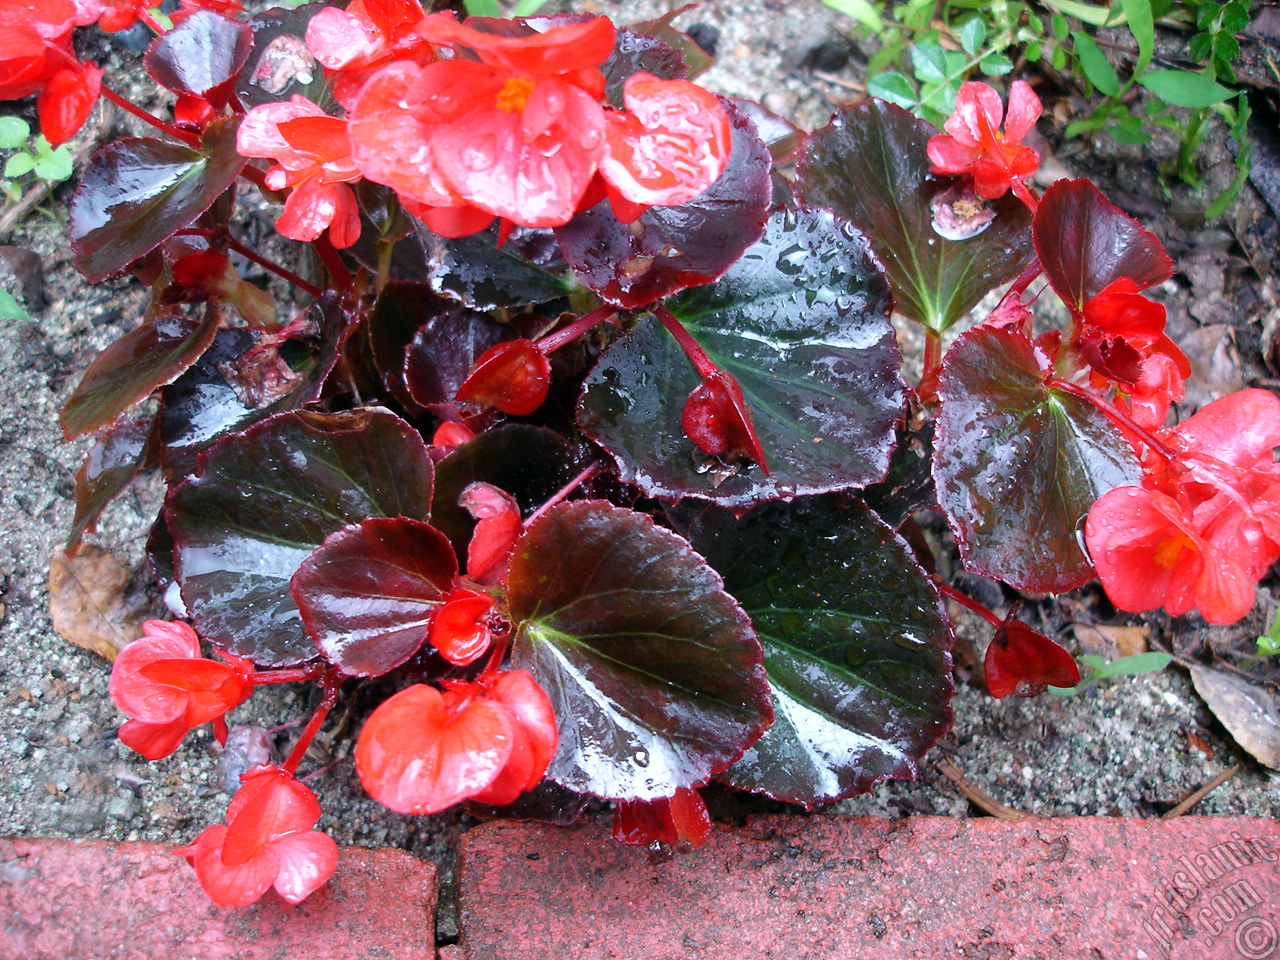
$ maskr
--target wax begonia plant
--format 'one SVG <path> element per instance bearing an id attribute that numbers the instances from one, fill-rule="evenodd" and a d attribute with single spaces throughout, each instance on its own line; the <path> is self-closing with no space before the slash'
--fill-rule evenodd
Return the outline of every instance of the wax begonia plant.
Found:
<path id="1" fill-rule="evenodd" d="M 976 610 L 994 627 L 985 673 L 991 694 L 1027 696 L 1080 679 L 1071 655 L 1051 638 L 929 576 L 900 531 L 924 508 L 946 516 L 966 570 L 1028 593 L 1060 593 L 1098 578 L 1119 607 L 1238 619 L 1278 554 L 1280 401 L 1259 389 L 1236 393 L 1175 424 L 1188 370 L 1149 291 L 1172 271 L 1160 242 L 1083 179 L 1034 188 L 1038 154 L 1021 143 L 1040 115 L 1035 91 L 1015 80 L 1007 110 L 994 88 L 965 83 L 945 132 L 875 99 L 839 109 L 828 126 L 804 136 L 757 104 L 716 96 L 691 81 L 679 34 L 664 20 L 622 27 L 591 15 L 467 20 L 406 0 L 360 0 L 245 16 L 234 3 L 189 2 L 169 30 L 138 4 L 41 6 L 0 0 L 0 19 L 40 39 L 0 62 L 4 97 L 55 89 L 76 23 L 118 29 L 139 18 L 157 34 L 143 60 L 153 79 L 176 96 L 173 118 L 152 116 L 102 84 L 102 93 L 154 127 L 154 135 L 111 142 L 88 161 L 69 212 L 75 263 L 90 282 L 129 273 L 152 291 L 136 327 L 92 363 L 60 414 L 66 437 L 98 436 L 78 477 L 70 552 L 139 472 L 158 467 L 169 489 L 147 546 L 151 568 L 178 621 L 154 624 L 116 660 L 111 693 L 130 718 L 120 738 L 150 758 L 168 754 L 193 726 L 223 718 L 260 684 L 314 683 L 324 694 L 283 765 L 251 768 L 227 813 L 183 851 L 215 903 L 244 906 L 273 888 L 294 903 L 321 885 L 336 863 L 314 796 L 296 777 L 313 738 L 356 685 L 375 703 L 356 736 L 355 767 L 368 793 L 401 814 L 510 806 L 545 779 L 558 786 L 552 816 L 579 810 L 582 795 L 613 801 L 619 841 L 684 850 L 706 841 L 710 820 L 699 790 L 712 780 L 812 808 L 906 776 L 952 723 L 951 629 L 943 596 Z M 236 209 L 253 192 L 283 207 L 276 228 L 314 255 L 282 264 L 243 240 Z M 892 314 L 924 329 L 924 376 L 906 385 Z M 1038 280 L 1067 306 L 1061 329 L 1036 318 L 1029 307 Z M 995 289 L 1005 295 L 944 351 L 942 335 Z M 252 270 L 287 282 L 291 298 L 268 297 Z"/>

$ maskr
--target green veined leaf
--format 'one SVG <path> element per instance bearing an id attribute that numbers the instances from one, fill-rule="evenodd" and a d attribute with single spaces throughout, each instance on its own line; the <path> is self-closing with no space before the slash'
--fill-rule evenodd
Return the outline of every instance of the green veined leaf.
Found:
<path id="1" fill-rule="evenodd" d="M 960 30 L 959 37 L 961 45 L 965 52 L 972 56 L 976 54 L 981 47 L 986 38 L 986 26 L 980 16 L 975 16 L 967 20 Z"/>
<path id="2" fill-rule="evenodd" d="M 1090 37 L 1082 31 L 1076 31 L 1072 33 L 1075 44 L 1075 52 L 1085 75 L 1094 86 L 1106 96 L 1117 96 L 1120 89 L 1119 79 L 1114 68 Z"/>
<path id="3" fill-rule="evenodd" d="M 1175 106 L 1194 109 L 1212 106 L 1222 102 L 1233 96 L 1234 92 L 1206 75 L 1177 70 L 1160 70 L 1150 72 L 1138 78 L 1139 83 L 1167 102 Z"/>
<path id="4" fill-rule="evenodd" d="M 915 107 L 917 102 L 916 93 L 910 81 L 900 73 L 892 72 L 887 72 L 871 77 L 868 81 L 868 94 L 907 109 Z"/>
<path id="5" fill-rule="evenodd" d="M 22 118 L 5 116 L 0 118 L 0 149 L 17 149 L 23 146 L 30 135 L 30 126 Z"/>

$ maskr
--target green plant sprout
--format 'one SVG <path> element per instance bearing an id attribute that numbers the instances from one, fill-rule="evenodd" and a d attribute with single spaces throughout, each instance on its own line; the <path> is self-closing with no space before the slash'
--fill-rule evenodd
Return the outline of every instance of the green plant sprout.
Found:
<path id="1" fill-rule="evenodd" d="M 1236 35 L 1250 23 L 1247 5 L 1237 0 L 1228 3 L 1160 0 L 1118 0 L 1106 6 L 1060 0 L 1035 6 L 1007 1 L 958 0 L 940 5 L 928 0 L 911 0 L 884 10 L 866 0 L 824 0 L 828 5 L 854 18 L 863 32 L 874 37 L 880 46 L 867 63 L 867 94 L 892 102 L 937 125 L 951 114 L 960 85 L 977 73 L 989 77 L 1011 73 L 1016 62 L 1035 63 L 1045 60 L 1054 71 L 1075 73 L 1083 80 L 1086 97 L 1098 97 L 1086 115 L 1065 127 L 1068 138 L 1100 132 L 1124 144 L 1145 145 L 1159 128 L 1179 133 L 1178 155 L 1160 171 L 1167 178 L 1177 177 L 1194 189 L 1203 186 L 1195 161 L 1213 116 L 1220 117 L 1238 146 L 1235 177 L 1205 208 L 1206 219 L 1220 216 L 1237 196 L 1251 169 L 1252 145 L 1247 129 L 1250 111 L 1243 95 L 1226 85 L 1236 81 L 1230 64 L 1240 53 Z M 1155 67 L 1155 23 L 1195 31 L 1186 48 L 1197 69 Z M 1122 75 L 1096 38 L 1099 29 L 1126 29 L 1137 51 L 1132 63 Z M 1139 108 L 1134 86 L 1143 87 L 1152 97 Z"/>
<path id="2" fill-rule="evenodd" d="M 1049 687 L 1049 691 L 1053 696 L 1062 697 L 1073 696 L 1086 690 L 1101 680 L 1115 677 L 1163 670 L 1174 658 L 1171 654 L 1161 651 L 1152 651 L 1128 656 L 1108 663 L 1096 655 L 1084 655 L 1077 659 L 1092 671 L 1081 683 L 1069 688 Z"/>
<path id="3" fill-rule="evenodd" d="M 65 143 L 54 150 L 42 134 L 30 141 L 30 128 L 26 121 L 16 117 L 0 117 L 0 150 L 14 151 L 4 164 L 0 189 L 8 200 L 15 202 L 23 196 L 21 182 L 29 177 L 51 183 L 60 182 L 69 178 L 73 171 L 73 160 Z"/>
<path id="4" fill-rule="evenodd" d="M 1273 617 L 1271 625 L 1268 631 L 1257 638 L 1257 647 L 1258 655 L 1264 657 L 1280 655 L 1280 609 Z"/>

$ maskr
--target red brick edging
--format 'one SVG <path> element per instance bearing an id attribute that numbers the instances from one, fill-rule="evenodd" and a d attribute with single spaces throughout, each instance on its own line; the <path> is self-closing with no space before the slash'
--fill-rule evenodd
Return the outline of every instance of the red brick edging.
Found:
<path id="1" fill-rule="evenodd" d="M 921 817 L 894 822 L 875 819 L 768 817 L 737 830 L 717 829 L 707 846 L 687 857 L 650 866 L 643 851 L 615 846 L 600 829 L 558 830 L 523 824 L 493 823 L 463 837 L 459 906 L 466 960 L 605 960 L 676 960 L 682 958 L 885 960 L 973 958 L 977 960 L 1219 960 L 1280 960 L 1280 824 L 1253 818 L 1184 818 L 1171 821 L 1092 818 L 1010 821 Z"/>
<path id="2" fill-rule="evenodd" d="M 901 821 L 832 817 L 768 817 L 738 829 L 718 828 L 706 847 L 687 857 L 652 864 L 644 851 L 617 846 L 601 826 L 567 829 L 499 822 L 481 826 L 462 837 L 459 883 L 460 945 L 441 949 L 440 960 L 829 960 L 1038 960 L 1280 960 L 1280 822 L 1248 818 L 1184 818 L 1172 821 L 1093 818 L 1007 821 L 921 817 Z M 43 840 L 0 840 L 0 960 L 430 960 L 433 956 L 436 868 L 399 851 L 344 849 L 332 884 L 295 909 L 269 891 L 262 903 L 238 912 L 211 906 L 172 845 Z"/>
<path id="3" fill-rule="evenodd" d="M 205 897 L 186 861 L 173 855 L 175 844 L 0 839 L 0 957 L 4 960 L 368 960 L 432 960 L 435 953 L 436 868 L 398 850 L 342 850 L 331 883 L 295 908 L 269 890 L 259 903 L 240 911 L 216 907 Z"/>

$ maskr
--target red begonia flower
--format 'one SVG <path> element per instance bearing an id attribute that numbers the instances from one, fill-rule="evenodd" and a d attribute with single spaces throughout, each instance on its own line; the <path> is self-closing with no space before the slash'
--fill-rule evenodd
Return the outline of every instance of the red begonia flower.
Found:
<path id="1" fill-rule="evenodd" d="M 355 757 L 362 784 L 374 799 L 400 813 L 435 813 L 469 797 L 492 803 L 492 791 L 511 762 L 522 790 L 538 782 L 554 749 L 554 739 L 548 749 L 548 730 L 554 731 L 554 714 L 544 692 L 526 671 L 515 671 L 468 684 L 459 684 L 442 692 L 422 683 L 401 691 L 380 705 L 367 720 L 357 742 Z M 518 679 L 502 681 L 510 675 Z"/>
<path id="2" fill-rule="evenodd" d="M 342 249 L 358 240 L 360 229 L 358 206 L 353 192 L 345 183 L 361 178 L 348 141 L 346 120 L 329 116 L 308 99 L 294 94 L 289 102 L 268 103 L 254 108 L 244 118 L 237 132 L 237 151 L 243 156 L 277 160 L 266 173 L 266 185 L 275 191 L 294 186 L 276 226 L 284 236 L 303 241 L 315 240 L 327 227 L 333 246 Z"/>
<path id="3" fill-rule="evenodd" d="M 550 384 L 551 369 L 549 361 L 535 343 L 525 338 L 497 344 L 487 350 L 478 358 L 469 374 L 456 392 L 456 399 L 460 402 L 488 405 L 513 415 L 523 416 L 535 412 L 545 400 Z"/>
<path id="4" fill-rule="evenodd" d="M 514 741 L 509 759 L 494 781 L 485 789 L 470 796 L 473 801 L 496 806 L 503 806 L 513 802 L 523 793 L 535 787 L 541 780 L 558 747 L 558 733 L 554 711 L 547 696 L 527 670 L 503 672 L 482 677 L 479 682 L 485 690 L 487 696 L 507 709 L 513 720 Z"/>
<path id="5" fill-rule="evenodd" d="M 518 503 L 510 494 L 490 484 L 476 481 L 465 488 L 459 498 L 459 503 L 477 522 L 468 548 L 467 575 L 480 583 L 492 584 L 503 580 L 517 540 L 523 532 L 523 523 Z"/>
<path id="6" fill-rule="evenodd" d="M 241 776 L 242 785 L 229 805 L 226 824 L 207 827 L 193 843 L 177 852 L 192 864 L 203 889 L 215 904 L 225 907 L 244 907 L 256 901 L 272 885 L 288 903 L 298 904 L 327 881 L 337 865 L 337 846 L 331 837 L 312 828 L 322 812 L 314 793 L 281 768 L 264 764 L 252 768 Z"/>
<path id="7" fill-rule="evenodd" d="M 705 804 L 697 790 L 680 786 L 673 796 L 654 800 L 625 800 L 617 802 L 613 819 L 612 834 L 615 841 L 628 845 L 661 846 L 684 852 L 703 845 L 710 836 L 711 823 Z"/>
<path id="8" fill-rule="evenodd" d="M 1080 673 L 1074 658 L 1060 645 L 1018 620 L 1006 620 L 998 629 L 986 652 L 984 668 L 988 690 L 994 698 L 1002 698 L 1012 694 L 1022 697 L 1036 696 L 1049 686 L 1070 687 L 1080 683 Z"/>
<path id="9" fill-rule="evenodd" d="M 486 622 L 488 614 L 496 602 L 489 594 L 460 587 L 450 592 L 433 615 L 428 633 L 428 641 L 447 661 L 458 666 L 464 666 L 473 662 L 489 648 L 493 636 Z"/>
<path id="10" fill-rule="evenodd" d="M 126 646 L 114 662 L 108 692 L 120 710 L 133 718 L 120 728 L 120 740 L 152 761 L 174 752 L 188 730 L 211 720 L 221 724 L 217 731 L 225 739 L 224 714 L 247 699 L 253 689 L 253 665 L 237 657 L 227 656 L 228 664 L 202 659 L 197 634 L 185 623 L 153 620 L 143 623 L 144 636 Z"/>
<path id="11" fill-rule="evenodd" d="M 394 59 L 426 64 L 436 60 L 434 47 L 417 31 L 425 16 L 421 4 L 414 0 L 353 0 L 344 11 L 331 6 L 322 9 L 309 21 L 305 37 L 307 47 L 328 72 L 328 78 L 336 98 L 345 108 L 350 109 L 360 88 L 376 68 Z"/>
<path id="12" fill-rule="evenodd" d="M 42 132 L 51 145 L 58 145 L 76 134 L 96 100 L 100 89 L 101 71 L 95 64 L 77 62 L 71 45 L 72 29 L 95 11 L 79 7 L 70 0 L 0 0 L 0 100 L 22 98 L 37 93 Z"/>
<path id="13" fill-rule="evenodd" d="M 1196 607 L 1208 622 L 1229 623 L 1242 618 L 1253 604 L 1255 575 L 1246 565 L 1248 558 L 1233 550 L 1224 550 L 1204 538 L 1180 503 L 1164 492 L 1126 485 L 1107 492 L 1092 506 L 1086 522 L 1085 537 L 1093 563 L 1110 599 L 1121 609 L 1137 613 L 1163 606 L 1170 615 L 1178 616 Z"/>
<path id="14" fill-rule="evenodd" d="M 1280 445 L 1280 398 L 1263 389 L 1246 389 L 1233 392 L 1212 402 L 1178 425 L 1173 432 L 1179 451 L 1184 453 L 1205 454 L 1242 469 L 1274 466 L 1274 449 Z"/>
<path id="15" fill-rule="evenodd" d="M 642 208 L 651 205 L 679 205 L 701 194 L 719 177 L 728 162 L 731 145 L 728 115 L 714 94 L 685 80 L 664 80 L 642 72 L 630 76 L 624 84 L 625 113 L 611 112 L 607 115 L 606 140 L 607 149 L 599 164 L 610 193 Z"/>
<path id="16" fill-rule="evenodd" d="M 765 475 L 769 473 L 764 454 L 755 429 L 750 408 L 736 379 L 726 371 L 718 370 L 707 376 L 690 394 L 683 409 L 682 426 L 688 436 L 701 449 L 710 455 L 745 455 L 760 466 Z"/>
<path id="17" fill-rule="evenodd" d="M 430 447 L 449 450 L 474 438 L 476 433 L 462 423 L 451 421 L 444 421 L 437 428 L 433 434 Z"/>
<path id="18" fill-rule="evenodd" d="M 446 15 L 433 15 L 418 26 L 421 34 L 434 42 L 466 44 L 481 60 L 452 59 L 421 66 L 401 61 L 380 69 L 366 82 L 352 108 L 350 132 L 355 156 L 365 177 L 391 186 L 403 196 L 429 208 L 472 207 L 517 224 L 536 227 L 558 226 L 570 220 L 595 173 L 604 149 L 604 112 L 598 101 L 604 85 L 598 67 L 612 50 L 613 26 L 604 18 L 558 27 L 525 38 L 497 37 L 462 26 Z"/>
<path id="19" fill-rule="evenodd" d="M 932 172 L 949 175 L 973 175 L 975 193 L 986 199 L 998 199 L 1011 188 L 1025 200 L 1031 198 L 1023 181 L 1039 167 L 1040 157 L 1035 151 L 1019 143 L 1031 129 L 1041 113 L 1040 101 L 1027 83 L 1015 80 L 1010 89 L 1008 116 L 1004 118 L 1004 110 L 998 93 L 988 85 L 978 82 L 965 82 L 959 89 L 953 114 L 944 125 L 947 134 L 932 137 L 926 145 Z M 999 132 L 1002 116 L 1005 121 L 1004 132 Z"/>

